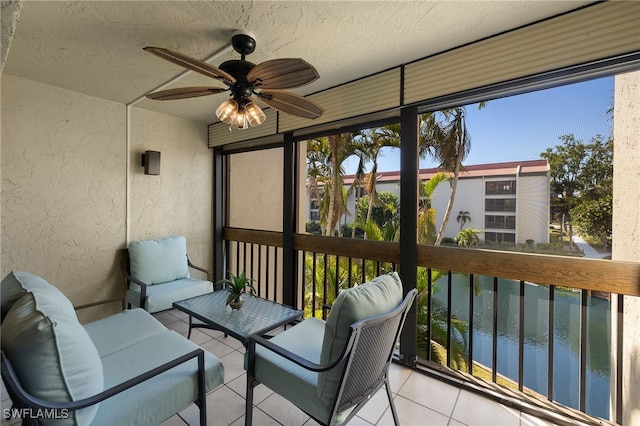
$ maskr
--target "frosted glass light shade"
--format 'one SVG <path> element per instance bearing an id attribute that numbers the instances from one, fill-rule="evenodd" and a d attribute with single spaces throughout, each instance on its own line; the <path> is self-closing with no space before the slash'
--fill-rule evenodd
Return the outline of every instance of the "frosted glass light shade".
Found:
<path id="1" fill-rule="evenodd" d="M 262 124 L 266 120 L 266 116 L 260 107 L 254 102 L 249 102 L 245 107 L 245 114 L 247 118 L 248 122 L 250 126 L 257 126 Z"/>
<path id="2" fill-rule="evenodd" d="M 220 105 L 216 110 L 216 116 L 223 122 L 227 124 L 231 124 L 235 123 L 237 118 L 239 105 L 235 100 L 230 99 L 220 104 Z"/>

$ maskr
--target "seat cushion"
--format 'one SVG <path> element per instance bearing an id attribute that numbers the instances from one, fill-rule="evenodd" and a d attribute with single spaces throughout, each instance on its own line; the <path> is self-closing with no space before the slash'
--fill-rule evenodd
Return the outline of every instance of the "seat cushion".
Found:
<path id="1" fill-rule="evenodd" d="M 257 379 L 268 387 L 317 419 L 326 423 L 330 416 L 331 404 L 324 401 L 318 396 L 318 373 L 307 370 L 263 347 L 256 345 L 255 367 L 254 372 Z M 315 318 L 308 318 L 300 323 L 273 337 L 271 342 L 292 352 L 314 363 L 319 363 L 322 344 L 322 336 L 324 332 L 325 322 Z"/>
<path id="2" fill-rule="evenodd" d="M 193 359 L 102 402 L 91 425 L 156 425 L 191 404 L 197 397 L 197 358 Z M 109 388 L 192 351 L 200 347 L 171 330 L 166 330 L 123 348 L 102 358 L 105 378 L 105 388 Z M 220 360 L 205 350 L 205 391 L 209 392 L 224 383 L 224 368 Z M 213 410 L 221 407 L 212 407 Z"/>
<path id="3" fill-rule="evenodd" d="M 54 296 L 60 304 L 60 308 L 66 308 L 64 309 L 75 317 L 75 311 L 70 301 L 56 288 L 40 277 L 26 272 L 16 271 L 12 271 L 5 276 L 0 284 L 1 317 L 3 321 L 6 315 L 15 302 L 28 292 L 37 292 L 42 295 L 48 294 Z"/>
<path id="4" fill-rule="evenodd" d="M 198 280 L 190 278 L 186 278 L 170 282 L 155 285 L 147 287 L 147 296 L 145 309 L 152 313 L 172 308 L 173 301 L 174 302 L 205 294 L 213 291 L 213 283 L 209 281 Z M 140 305 L 140 288 L 136 283 L 131 283 L 130 288 L 127 292 L 126 296 L 127 302 L 135 306 Z"/>
<path id="5" fill-rule="evenodd" d="M 130 262 L 130 272 L 133 277 L 149 285 L 168 282 L 189 277 L 189 273 L 186 246 L 186 239 L 181 236 L 161 239 L 141 241 L 132 241 L 129 245 L 128 249 Z"/>
<path id="6" fill-rule="evenodd" d="M 348 340 L 350 326 L 357 321 L 388 312 L 402 303 L 403 291 L 402 284 L 397 273 L 393 272 L 376 278 L 364 284 L 343 290 L 337 297 L 327 318 L 324 334 L 320 359 L 322 364 L 329 364 L 337 360 L 342 352 Z M 319 375 L 318 391 L 321 398 L 326 401 L 331 401 L 335 396 L 343 370 L 338 368 Z"/>
<path id="7" fill-rule="evenodd" d="M 49 401 L 65 402 L 82 399 L 97 394 L 103 390 L 103 375 L 102 364 L 96 348 L 86 331 L 78 321 L 67 299 L 63 296 L 44 292 L 35 291 L 23 295 L 13 306 L 7 314 L 3 323 L 1 341 L 2 349 L 13 366 L 20 382 L 27 392 L 39 398 Z M 56 424 L 85 425 L 90 423 L 98 409 L 98 404 L 84 409 L 71 412 L 67 419 L 56 419 Z"/>
<path id="8" fill-rule="evenodd" d="M 146 311 L 142 309 L 132 309 L 83 325 L 92 340 L 101 358 L 118 351 L 124 348 L 154 335 L 166 332 L 167 328 Z"/>

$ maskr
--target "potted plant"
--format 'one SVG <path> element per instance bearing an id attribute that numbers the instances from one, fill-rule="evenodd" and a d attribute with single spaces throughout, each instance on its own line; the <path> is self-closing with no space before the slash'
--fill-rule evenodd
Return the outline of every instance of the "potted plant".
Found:
<path id="1" fill-rule="evenodd" d="M 229 270 L 228 274 L 230 278 L 222 279 L 215 284 L 226 284 L 226 290 L 230 293 L 226 301 L 226 305 L 229 305 L 233 310 L 240 309 L 243 303 L 241 296 L 243 293 L 248 292 L 255 296 L 256 294 L 256 290 L 252 284 L 253 279 L 246 277 L 244 271 L 236 276 Z"/>

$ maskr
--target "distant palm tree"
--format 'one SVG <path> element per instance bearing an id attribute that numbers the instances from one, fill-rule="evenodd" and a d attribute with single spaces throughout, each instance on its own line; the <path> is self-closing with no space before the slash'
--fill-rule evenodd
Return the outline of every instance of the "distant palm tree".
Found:
<path id="1" fill-rule="evenodd" d="M 432 205 L 432 197 L 436 188 L 441 182 L 450 180 L 450 175 L 445 172 L 438 172 L 432 177 L 420 186 L 420 205 L 418 213 L 418 242 L 422 244 L 433 244 L 437 238 L 436 223 L 436 210 Z"/>
<path id="2" fill-rule="evenodd" d="M 307 142 L 308 159 L 310 155 L 313 160 L 314 172 L 323 173 L 316 176 L 316 184 L 323 183 L 323 191 L 320 203 L 320 222 L 323 227 L 323 235 L 333 235 L 337 227 L 340 217 L 348 213 L 347 206 L 347 192 L 343 183 L 343 177 L 344 173 L 343 166 L 344 161 L 354 154 L 353 133 L 341 133 L 318 138 Z M 310 166 L 308 161 L 308 171 Z"/>
<path id="3" fill-rule="evenodd" d="M 365 157 L 372 162 L 371 169 L 365 179 L 365 188 L 369 196 L 369 206 L 367 214 L 367 221 L 371 218 L 372 208 L 380 206 L 380 202 L 377 191 L 378 164 L 378 160 L 381 149 L 385 147 L 391 147 L 400 148 L 400 124 L 392 124 L 379 128 L 372 128 L 364 130 L 360 135 L 363 141 L 364 149 L 363 149 Z"/>
<path id="4" fill-rule="evenodd" d="M 421 122 L 421 133 L 425 137 L 424 149 L 440 162 L 440 166 L 453 174 L 451 185 L 451 191 L 444 217 L 437 235 L 434 245 L 440 245 L 449 220 L 455 199 L 459 174 L 463 170 L 462 163 L 470 151 L 471 141 L 466 124 L 466 108 L 461 106 L 429 114 L 423 116 Z M 484 108 L 485 103 L 478 103 L 478 109 Z"/>
<path id="5" fill-rule="evenodd" d="M 464 211 L 460 210 L 456 218 L 456 220 L 460 225 L 460 231 L 466 223 L 467 222 L 471 222 L 470 214 L 468 211 Z"/>

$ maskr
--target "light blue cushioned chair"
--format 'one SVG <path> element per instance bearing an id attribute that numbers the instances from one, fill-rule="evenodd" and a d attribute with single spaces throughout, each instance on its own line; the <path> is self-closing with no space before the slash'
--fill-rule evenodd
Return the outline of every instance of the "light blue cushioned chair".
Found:
<path id="1" fill-rule="evenodd" d="M 206 269 L 194 265 L 188 260 L 185 237 L 180 236 L 160 239 L 140 241 L 132 241 L 127 249 L 123 249 L 121 255 L 123 273 L 127 281 L 126 301 L 129 307 L 133 306 L 140 307 L 152 313 L 172 308 L 174 302 L 205 294 L 213 291 L 213 285 L 212 281 L 200 280 L 191 278 L 189 268 L 195 269 L 208 274 Z"/>
<path id="2" fill-rule="evenodd" d="M 247 383 L 245 424 L 252 425 L 253 389 L 261 383 L 291 402 L 319 423 L 325 425 L 340 425 L 350 420 L 381 387 L 385 386 L 395 424 L 399 423 L 389 384 L 388 371 L 394 349 L 408 311 L 414 301 L 417 291 L 413 289 L 403 298 L 403 287 L 396 272 L 375 278 L 367 283 L 342 291 L 338 296 L 326 321 L 315 318 L 309 318 L 270 339 L 257 335 L 251 335 L 246 355 Z"/>

